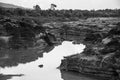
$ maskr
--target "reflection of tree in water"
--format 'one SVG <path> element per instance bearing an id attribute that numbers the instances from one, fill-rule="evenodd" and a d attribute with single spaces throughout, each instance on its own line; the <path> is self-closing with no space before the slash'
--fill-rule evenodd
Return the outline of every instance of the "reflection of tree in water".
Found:
<path id="1" fill-rule="evenodd" d="M 19 77 L 23 76 L 23 74 L 19 74 L 11 75 L 6 75 L 0 74 L 0 80 L 7 80 L 12 78 L 13 77 Z"/>
<path id="2" fill-rule="evenodd" d="M 7 67 L 16 66 L 21 63 L 23 64 L 33 61 L 37 60 L 39 57 L 43 57 L 43 53 L 46 52 L 52 51 L 51 50 L 55 47 L 51 46 L 42 46 L 40 47 L 31 49 L 27 48 L 29 49 L 14 50 L 6 50 L 2 51 L 1 49 L 0 53 L 3 53 L 9 56 L 7 57 L 6 57 L 1 58 L 0 56 L 0 67 Z"/>
<path id="3" fill-rule="evenodd" d="M 53 43 L 48 40 L 47 42 L 46 38 L 43 42 L 38 42 L 41 44 L 38 46 L 27 48 L 13 49 L 1 49 L 0 52 L 0 67 L 7 67 L 16 66 L 20 63 L 27 63 L 33 61 L 34 61 L 40 57 L 42 57 L 44 52 L 48 52 L 52 50 L 54 47 Z"/>

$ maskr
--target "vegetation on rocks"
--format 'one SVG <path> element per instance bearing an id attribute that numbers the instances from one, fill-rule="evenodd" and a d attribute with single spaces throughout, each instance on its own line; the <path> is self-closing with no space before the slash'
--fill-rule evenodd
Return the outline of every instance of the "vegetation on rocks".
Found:
<path id="1" fill-rule="evenodd" d="M 109 77 L 114 74 L 113 73 L 115 70 L 119 75 L 120 73 L 120 48 L 119 50 L 120 44 L 120 17 L 119 19 L 120 15 L 120 9 L 110 10 L 112 9 L 100 10 L 90 10 L 92 11 L 83 10 L 41 10 L 39 6 L 36 5 L 35 10 L 16 8 L 6 8 L 0 7 L 0 67 L 12 66 L 16 66 L 20 63 L 24 63 L 33 61 L 41 57 L 43 52 L 47 52 L 51 51 L 54 47 L 55 46 L 61 44 L 64 40 L 71 41 L 76 44 L 81 43 L 82 43 L 87 46 L 86 47 L 82 53 L 66 57 L 62 60 L 60 67 L 61 70 L 71 71 L 75 71 L 88 74 L 97 75 L 104 77 Z"/>

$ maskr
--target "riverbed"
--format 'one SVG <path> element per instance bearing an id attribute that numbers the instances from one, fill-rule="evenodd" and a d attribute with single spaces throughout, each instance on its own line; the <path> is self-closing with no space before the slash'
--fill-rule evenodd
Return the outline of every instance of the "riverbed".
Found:
<path id="1" fill-rule="evenodd" d="M 70 55 L 79 53 L 83 51 L 85 47 L 83 44 L 73 44 L 73 43 L 68 41 L 64 41 L 62 44 L 62 45 L 57 46 L 51 51 L 47 53 L 44 53 L 42 58 L 39 58 L 35 61 L 24 64 L 19 64 L 18 66 L 14 67 L 9 67 L 1 68 L 0 70 L 0 74 L 7 75 L 16 75 L 23 74 L 23 76 L 14 76 L 9 79 L 6 80 L 96 80 L 98 79 L 94 79 L 90 77 L 87 77 L 83 75 L 74 73 L 66 72 L 62 72 L 58 69 L 56 68 L 60 65 L 61 61 L 61 58 L 62 60 L 64 56 L 68 56 Z"/>

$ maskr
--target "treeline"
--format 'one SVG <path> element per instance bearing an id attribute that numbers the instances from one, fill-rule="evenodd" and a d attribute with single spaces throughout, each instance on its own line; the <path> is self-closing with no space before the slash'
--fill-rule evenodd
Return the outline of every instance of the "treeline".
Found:
<path id="1" fill-rule="evenodd" d="M 21 16 L 29 16 L 36 17 L 40 16 L 47 17 L 63 17 L 67 18 L 76 17 L 81 18 L 96 17 L 120 17 L 120 9 L 111 9 L 97 10 L 71 10 L 73 9 L 67 10 L 53 10 L 55 11 L 51 10 L 39 10 L 25 9 L 18 8 L 14 9 L 10 8 L 6 8 L 0 7 L 0 15 L 11 16 L 16 16 L 14 15 Z"/>

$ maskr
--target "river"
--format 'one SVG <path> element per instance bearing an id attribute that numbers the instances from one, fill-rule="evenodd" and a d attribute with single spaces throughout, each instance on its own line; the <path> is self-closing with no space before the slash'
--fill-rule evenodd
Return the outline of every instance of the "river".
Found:
<path id="1" fill-rule="evenodd" d="M 89 77 L 87 77 L 83 75 L 69 72 L 63 72 L 61 73 L 59 69 L 56 68 L 60 65 L 61 61 L 61 58 L 62 60 L 64 56 L 66 56 L 82 52 L 85 47 L 84 45 L 80 44 L 72 44 L 72 42 L 65 41 L 61 44 L 63 45 L 56 46 L 53 50 L 48 53 L 44 53 L 43 56 L 43 58 L 39 58 L 35 61 L 24 64 L 19 64 L 18 66 L 14 67 L 9 67 L 1 68 L 0 73 L 1 74 L 6 75 L 10 75 L 23 74 L 23 76 L 19 77 L 18 76 L 14 76 L 9 79 L 5 79 L 8 80 L 97 80 Z M 41 68 L 38 66 L 41 65 Z"/>

